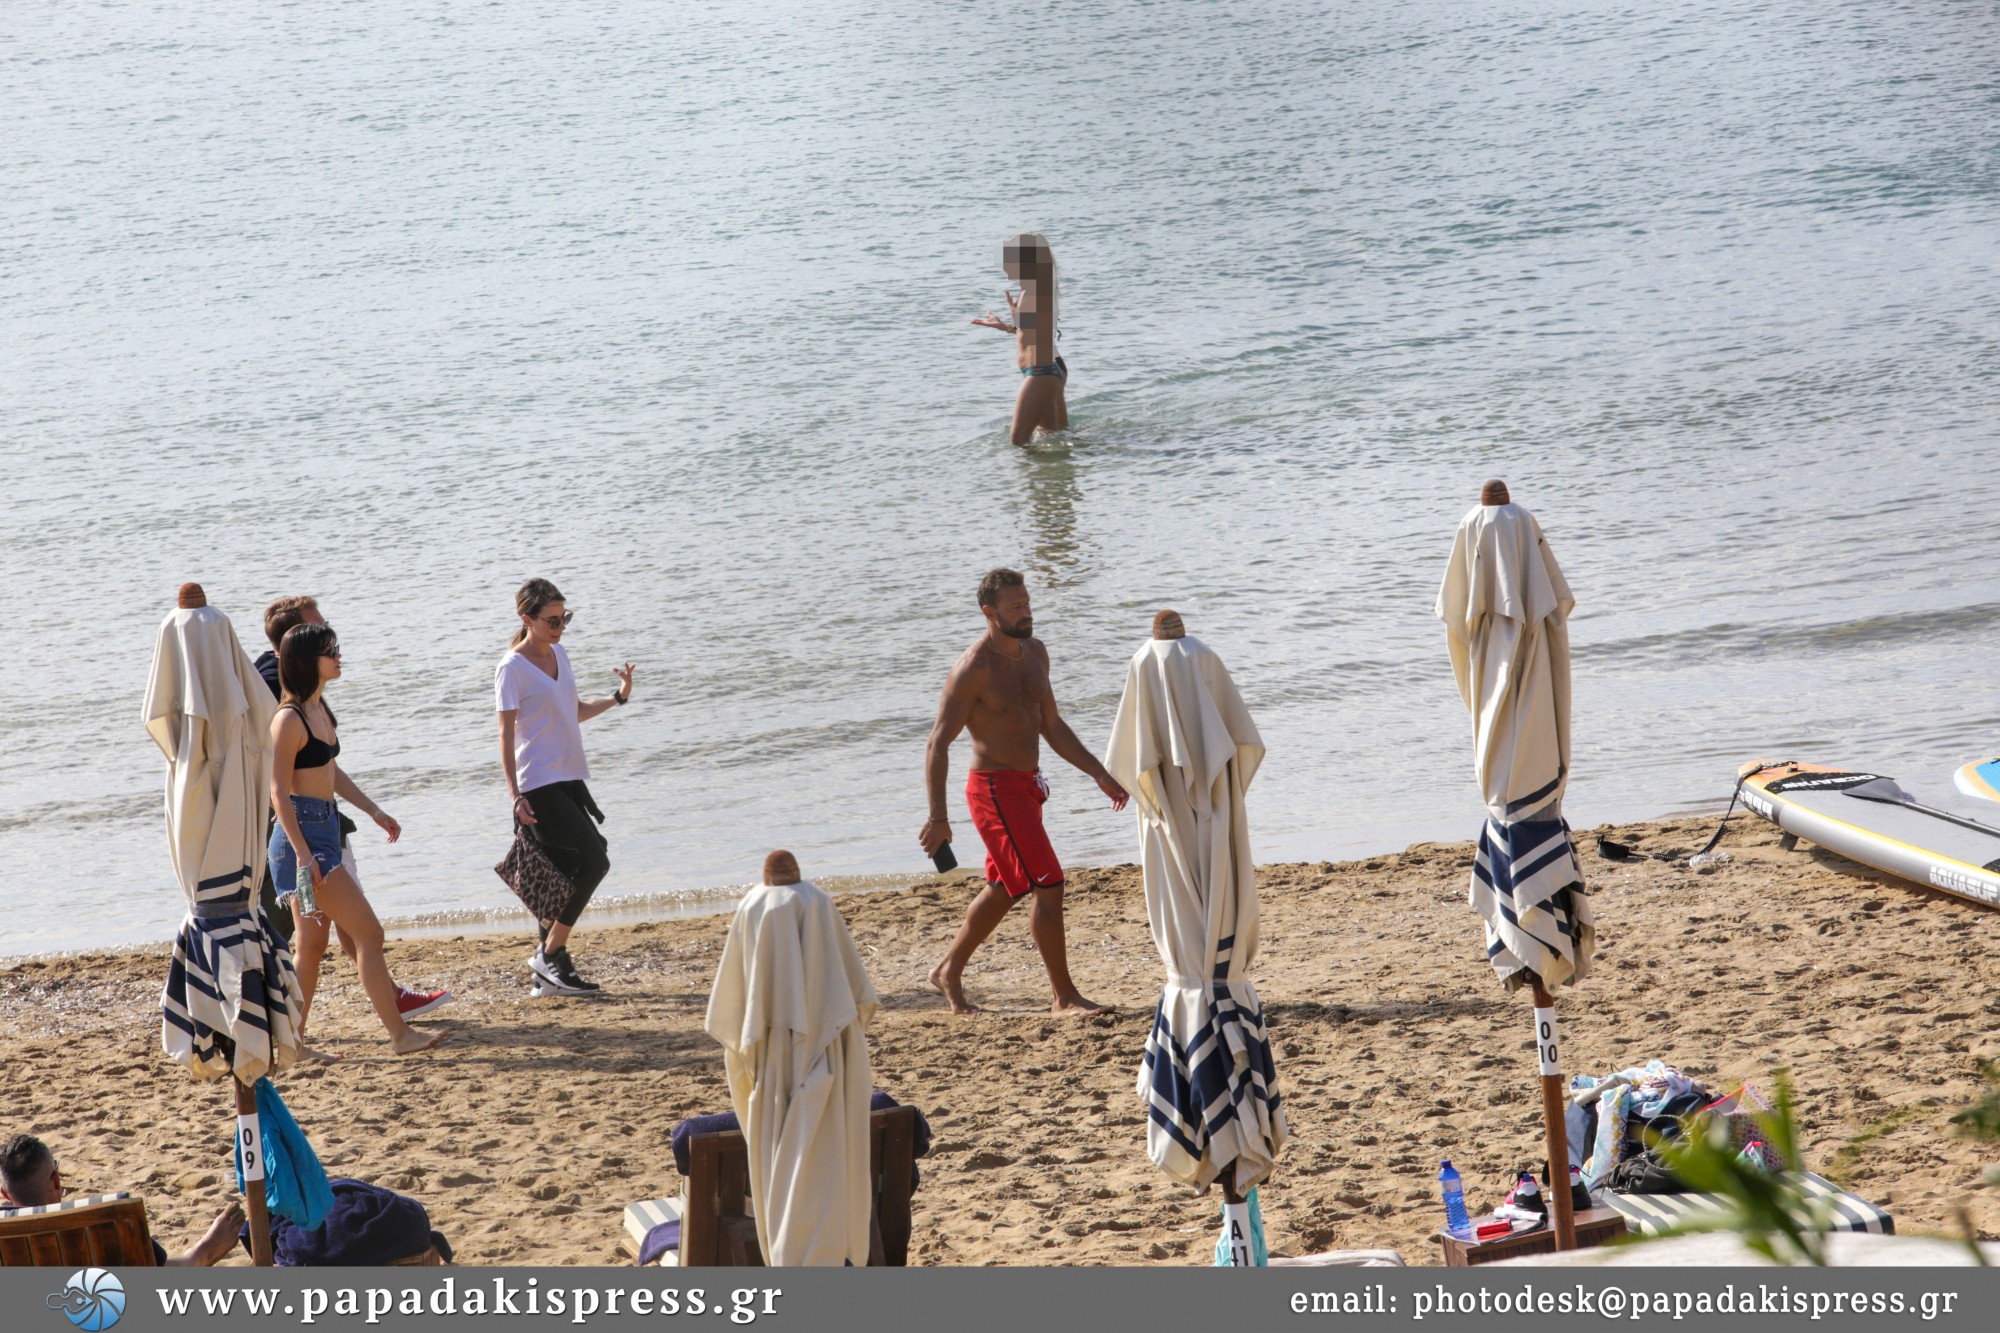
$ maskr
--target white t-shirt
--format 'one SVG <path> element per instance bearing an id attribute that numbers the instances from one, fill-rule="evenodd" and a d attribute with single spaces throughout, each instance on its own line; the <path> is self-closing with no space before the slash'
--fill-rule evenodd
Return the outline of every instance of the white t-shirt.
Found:
<path id="1" fill-rule="evenodd" d="M 553 644 L 558 673 L 553 679 L 538 665 L 517 651 L 509 651 L 496 670 L 496 712 L 517 711 L 514 735 L 516 770 L 520 790 L 524 792 L 559 782 L 589 778 L 578 717 L 578 694 L 565 649 Z"/>

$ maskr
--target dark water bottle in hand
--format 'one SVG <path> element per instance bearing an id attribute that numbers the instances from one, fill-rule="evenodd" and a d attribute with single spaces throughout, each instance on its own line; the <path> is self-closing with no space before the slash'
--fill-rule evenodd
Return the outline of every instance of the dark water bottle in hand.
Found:
<path id="1" fill-rule="evenodd" d="M 940 844 L 931 857 L 938 873 L 943 874 L 957 868 L 958 863 L 949 842 Z"/>

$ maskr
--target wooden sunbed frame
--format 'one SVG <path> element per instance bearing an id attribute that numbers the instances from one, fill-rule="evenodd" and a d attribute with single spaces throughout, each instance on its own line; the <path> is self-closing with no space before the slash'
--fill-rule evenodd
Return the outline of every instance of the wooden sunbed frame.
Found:
<path id="1" fill-rule="evenodd" d="M 749 1210 L 747 1145 L 740 1130 L 695 1135 L 688 1139 L 689 1169 L 681 1251 L 682 1266 L 763 1266 L 754 1219 Z M 910 1236 L 916 1109 L 901 1106 L 870 1113 L 870 1132 L 874 1206 L 871 1214 L 869 1266 L 906 1266 Z"/>
<path id="2" fill-rule="evenodd" d="M 143 1199 L 129 1197 L 42 1212 L 0 1216 L 0 1267 L 49 1266 L 74 1268 L 155 1267 L 156 1259 Z"/>

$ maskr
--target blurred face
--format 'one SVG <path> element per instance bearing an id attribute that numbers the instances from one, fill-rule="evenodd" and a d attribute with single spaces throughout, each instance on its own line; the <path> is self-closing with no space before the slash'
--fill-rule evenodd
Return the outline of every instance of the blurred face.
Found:
<path id="1" fill-rule="evenodd" d="M 538 644 L 546 646 L 558 643 L 571 616 L 563 601 L 546 602 L 533 616 L 521 616 L 531 638 Z"/>
<path id="2" fill-rule="evenodd" d="M 987 618 L 1001 633 L 1016 639 L 1027 639 L 1033 636 L 1033 620 L 1028 591 L 1024 586 L 1000 589 L 996 605 L 984 609 Z"/>

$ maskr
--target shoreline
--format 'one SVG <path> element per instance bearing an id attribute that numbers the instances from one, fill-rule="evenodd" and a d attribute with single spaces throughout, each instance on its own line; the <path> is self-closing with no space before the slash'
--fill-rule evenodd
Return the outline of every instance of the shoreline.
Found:
<path id="1" fill-rule="evenodd" d="M 1978 1092 L 1977 1060 L 2000 1058 L 2000 981 L 1980 966 L 2000 949 L 2000 912 L 1873 873 L 1816 849 L 1780 852 L 1775 827 L 1753 817 L 1733 821 L 1715 867 L 1601 861 L 1592 832 L 1651 849 L 1699 847 L 1715 821 L 1696 818 L 1579 830 L 1603 943 L 1593 974 L 1562 993 L 1567 1073 L 1605 1073 L 1658 1056 L 1724 1091 L 1792 1069 L 1808 1165 L 1893 1212 L 1899 1234 L 1950 1234 L 1961 1202 L 1984 1237 L 2000 1236 L 2000 1189 L 1978 1183 L 1992 1149 L 1950 1135 L 1947 1119 Z M 425 1022 L 451 1034 L 433 1054 L 390 1057 L 346 961 L 328 960 L 313 1032 L 343 1063 L 287 1070 L 276 1082 L 331 1174 L 367 1179 L 418 1197 L 467 1263 L 619 1264 L 623 1206 L 679 1190 L 666 1142 L 675 1122 L 729 1105 L 719 1049 L 700 1028 L 725 930 L 720 920 L 695 916 L 580 931 L 578 961 L 612 993 L 595 1000 L 529 999 L 518 941 L 493 932 L 400 939 L 390 953 L 399 980 L 452 987 L 459 1001 Z M 936 1138 L 915 1198 L 914 1264 L 1202 1264 L 1220 1206 L 1163 1177 L 1144 1155 L 1144 1109 L 1132 1089 L 1162 977 L 1133 867 L 1074 869 L 1069 902 L 1070 959 L 1085 993 L 1120 1009 L 1092 1019 L 1054 1019 L 1024 919 L 1010 918 L 972 961 L 967 988 L 988 1013 L 953 1019 L 923 978 L 961 920 L 970 887 L 928 876 L 901 893 L 847 893 L 838 900 L 883 1003 L 869 1033 L 877 1087 L 926 1111 Z M 1479 923 L 1464 901 L 1471 843 L 1425 843 L 1359 861 L 1260 865 L 1261 947 L 1252 973 L 1264 1002 L 1293 1137 L 1261 1199 L 1274 1255 L 1392 1246 L 1414 1264 L 1438 1263 L 1436 1160 L 1454 1158 L 1474 1209 L 1491 1207 L 1511 1170 L 1540 1156 L 1540 1115 L 1526 1001 L 1504 994 L 1483 960 Z M 231 1198 L 227 1093 L 195 1082 L 159 1053 L 156 955 L 101 953 L 0 965 L 0 1027 L 26 1076 L 3 1131 L 31 1130 L 52 1144 L 76 1193 L 128 1188 L 145 1195 L 155 1231 L 171 1249 L 197 1233 Z"/>
<path id="2" fill-rule="evenodd" d="M 708 889 L 625 895 L 594 900 L 585 919 L 590 929 L 731 915 L 749 883 Z M 448 909 L 385 919 L 382 926 L 389 940 L 412 940 L 525 933 L 532 929 L 527 912 L 516 903 L 484 908 Z M 170 939 L 78 949 L 0 955 L 0 973 L 19 963 L 81 961 L 102 957 L 168 956 L 174 942 Z M 832 895 L 906 892 L 918 882 L 941 878 L 934 875 L 859 875 L 830 876 L 822 884 Z"/>
<path id="3" fill-rule="evenodd" d="M 595 898 L 580 929 L 730 914 L 750 882 L 736 884 Z M 391 940 L 445 938 L 457 935 L 505 934 L 528 929 L 528 915 L 501 887 L 490 906 L 440 909 L 385 918 L 382 925 Z M 835 874 L 814 881 L 833 894 L 903 892 L 920 883 L 949 882 L 981 873 L 977 865 L 969 862 L 948 876 L 890 871 Z M 172 948 L 172 935 L 155 940 L 0 955 L 0 971 L 21 962 L 83 959 L 101 956 L 165 954 Z M 1711 808 L 1682 810 L 1627 822 L 1648 825 L 1695 819 L 1720 819 L 1729 802 L 1725 799 L 1710 802 Z M 1338 863 L 1322 860 L 1274 861 L 1268 865 L 1344 864 L 1401 854 L 1393 849 L 1350 856 Z M 1114 870 L 1130 862 L 1065 864 L 1072 870 Z M 1739 807 L 1735 814 L 1754 818 Z M 1413 842 L 1410 847 L 1438 844 Z"/>

